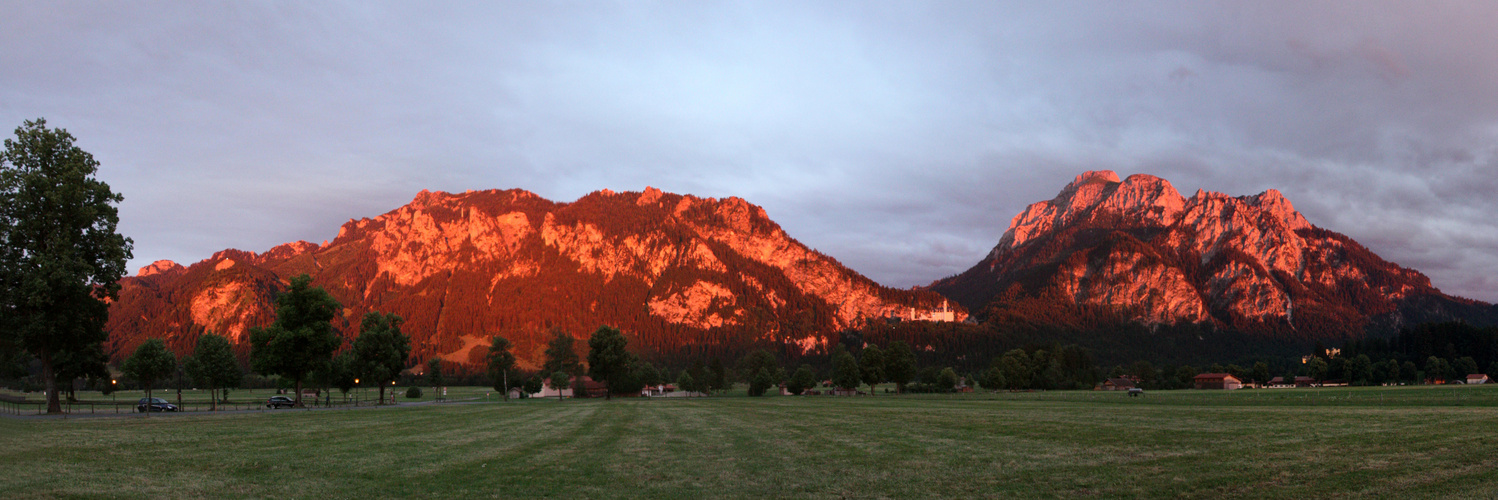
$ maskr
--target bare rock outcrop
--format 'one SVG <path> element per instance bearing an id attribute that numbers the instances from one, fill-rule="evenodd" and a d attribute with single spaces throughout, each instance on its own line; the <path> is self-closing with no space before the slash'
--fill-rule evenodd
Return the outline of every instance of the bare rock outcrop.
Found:
<path id="1" fill-rule="evenodd" d="M 186 268 L 170 263 L 156 263 L 124 282 L 120 298 L 112 307 L 109 328 L 116 357 L 149 336 L 164 336 L 180 354 L 190 350 L 195 337 L 209 330 L 243 341 L 249 329 L 271 322 L 274 295 L 293 276 L 307 272 L 345 307 L 338 327 L 350 341 L 367 311 L 395 312 L 405 319 L 403 330 L 413 338 L 414 359 L 440 356 L 459 363 L 481 362 L 488 337 L 498 334 L 512 340 L 523 367 L 538 365 L 551 330 L 559 328 L 581 338 L 603 324 L 622 328 L 641 352 L 684 350 L 694 345 L 745 345 L 765 341 L 826 345 L 821 336 L 899 311 L 936 309 L 944 299 L 933 292 L 885 288 L 791 238 L 759 207 L 737 198 L 717 199 L 671 194 L 649 187 L 642 192 L 597 191 L 571 203 L 555 203 L 525 191 L 421 192 L 408 204 L 376 217 L 347 221 L 330 243 L 285 243 L 260 254 L 228 249 Z"/>
<path id="2" fill-rule="evenodd" d="M 1425 276 L 1382 259 L 1345 236 L 1312 225 L 1281 193 L 1273 189 L 1251 196 L 1234 196 L 1200 190 L 1186 199 L 1167 181 L 1150 175 L 1132 175 L 1122 180 L 1112 171 L 1082 173 L 1050 200 L 1034 203 L 1015 217 L 997 245 L 985 259 L 964 273 L 935 282 L 928 288 L 954 298 L 972 311 L 1004 312 L 1006 318 L 1015 317 L 1012 304 L 1021 301 L 1033 309 L 1037 302 L 1052 301 L 1056 307 L 1076 305 L 1094 306 L 1130 320 L 1153 324 L 1209 323 L 1272 335 L 1316 338 L 1361 335 L 1369 326 L 1395 327 L 1409 319 L 1399 313 L 1413 296 L 1422 298 L 1422 305 L 1438 301 L 1447 312 L 1484 304 L 1440 294 Z"/>

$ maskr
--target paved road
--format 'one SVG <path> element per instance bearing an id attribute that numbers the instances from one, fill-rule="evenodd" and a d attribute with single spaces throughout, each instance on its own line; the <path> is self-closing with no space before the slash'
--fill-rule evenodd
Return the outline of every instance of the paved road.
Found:
<path id="1" fill-rule="evenodd" d="M 389 409 L 422 406 L 436 404 L 436 401 L 425 401 L 398 403 L 394 405 L 368 405 L 356 406 L 348 405 L 332 407 L 314 407 L 275 409 L 269 409 L 262 406 L 250 409 L 209 411 L 153 412 L 149 414 L 135 412 L 133 406 L 130 412 L 114 413 L 67 413 L 55 415 L 45 414 L 20 415 L 8 414 L 0 415 L 6 418 L 22 420 L 49 419 L 106 418 L 171 418 L 194 415 L 226 415 L 252 413 L 308 411 L 336 411 Z M 483 402 L 478 400 L 465 400 L 461 401 L 448 401 L 439 404 L 469 404 Z"/>

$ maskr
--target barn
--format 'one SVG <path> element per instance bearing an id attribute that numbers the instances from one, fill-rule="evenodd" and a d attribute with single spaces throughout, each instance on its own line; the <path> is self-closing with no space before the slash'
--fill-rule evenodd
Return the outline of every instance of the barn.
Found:
<path id="1" fill-rule="evenodd" d="M 1218 389 L 1233 390 L 1242 388 L 1242 382 L 1238 379 L 1230 374 L 1224 373 L 1207 373 L 1198 375 L 1194 379 L 1194 388 L 1199 389 Z"/>

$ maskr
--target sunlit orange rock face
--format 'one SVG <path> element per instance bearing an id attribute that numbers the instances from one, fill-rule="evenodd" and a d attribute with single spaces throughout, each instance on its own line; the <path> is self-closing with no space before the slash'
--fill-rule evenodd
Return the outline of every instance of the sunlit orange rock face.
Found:
<path id="1" fill-rule="evenodd" d="M 642 193 L 596 192 L 571 203 L 555 203 L 521 190 L 448 193 L 423 191 L 410 204 L 374 218 L 347 221 L 331 243 L 288 243 L 258 254 L 229 249 L 185 268 L 169 261 L 156 262 L 127 280 L 110 316 L 111 350 L 119 358 L 149 337 L 164 337 L 179 354 L 190 351 L 197 336 L 208 330 L 247 343 L 249 328 L 268 324 L 274 317 L 274 297 L 293 276 L 306 272 L 344 306 L 338 325 L 347 340 L 356 336 L 360 319 L 366 311 L 393 312 L 405 318 L 404 331 L 413 338 L 414 359 L 436 356 L 461 363 L 480 362 L 491 335 L 502 335 L 514 342 L 523 367 L 535 367 L 554 327 L 583 339 L 601 324 L 621 327 L 640 351 L 681 349 L 685 346 L 790 342 L 816 337 L 899 311 L 939 308 L 943 299 L 931 291 L 890 290 L 793 240 L 758 207 L 736 197 L 721 200 L 671 194 L 648 188 Z"/>
<path id="2" fill-rule="evenodd" d="M 1204 190 L 1183 198 L 1168 181 L 1149 175 L 1133 175 L 1123 180 L 1111 171 L 1081 173 L 1053 199 L 1032 204 L 1013 219 L 1000 242 L 983 261 L 964 273 L 935 282 L 930 289 L 954 298 L 973 311 L 986 310 L 984 315 L 1024 315 L 1023 309 L 1082 305 L 1112 312 L 1122 318 L 1149 324 L 1210 323 L 1266 334 L 1305 338 L 1358 336 L 1373 325 L 1388 328 L 1419 321 L 1491 314 L 1486 304 L 1442 295 L 1423 274 L 1385 261 L 1345 236 L 1313 226 L 1276 190 L 1236 197 Z"/>

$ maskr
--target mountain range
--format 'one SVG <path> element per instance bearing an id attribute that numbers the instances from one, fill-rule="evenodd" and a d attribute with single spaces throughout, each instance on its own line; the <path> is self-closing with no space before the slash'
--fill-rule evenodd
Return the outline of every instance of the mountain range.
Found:
<path id="1" fill-rule="evenodd" d="M 758 207 L 738 198 L 706 199 L 648 188 L 641 192 L 598 191 L 570 203 L 555 203 L 523 190 L 452 193 L 422 191 L 411 203 L 374 218 L 348 221 L 330 243 L 287 243 L 259 253 L 228 249 L 187 267 L 170 261 L 155 262 L 123 281 L 119 298 L 111 307 L 108 350 L 118 359 L 149 337 L 163 337 L 177 353 L 187 353 L 204 331 L 222 334 L 243 348 L 249 329 L 272 321 L 274 296 L 295 275 L 306 273 L 344 306 L 338 327 L 348 342 L 355 338 L 361 315 L 373 310 L 404 317 L 403 331 L 413 338 L 413 359 L 436 357 L 460 363 L 479 364 L 493 335 L 503 335 L 513 343 L 522 369 L 539 366 L 546 343 L 557 330 L 583 339 L 600 325 L 613 325 L 629 333 L 632 345 L 649 352 L 716 352 L 756 344 L 799 344 L 808 349 L 826 341 L 822 334 L 851 327 L 873 318 L 913 318 L 944 309 L 945 299 L 932 291 L 891 289 L 878 284 L 790 237 Z M 961 308 L 945 307 L 955 321 L 967 318 Z"/>
<path id="2" fill-rule="evenodd" d="M 1498 310 L 1489 304 L 1440 293 L 1425 275 L 1383 259 L 1346 236 L 1311 224 L 1280 192 L 1271 189 L 1253 196 L 1235 196 L 1201 190 L 1186 198 L 1164 179 L 1139 173 L 1122 180 L 1111 170 L 1081 173 L 1052 199 L 1032 204 L 1014 218 L 997 245 L 984 259 L 963 273 L 934 282 L 926 288 L 952 298 L 990 323 L 1066 323 L 1085 329 L 1088 321 L 1121 319 L 1150 325 L 1201 324 L 1267 337 L 1294 339 L 1335 339 L 1382 333 L 1422 322 L 1457 319 L 1489 324 L 1498 320 Z"/>
<path id="3" fill-rule="evenodd" d="M 161 260 L 122 280 L 121 296 L 111 305 L 107 350 L 118 360 L 148 338 L 159 337 L 183 355 L 205 331 L 226 335 L 245 353 L 248 330 L 272 321 L 274 297 L 294 275 L 307 274 L 344 306 L 338 329 L 351 342 L 363 313 L 376 311 L 399 314 L 413 342 L 413 362 L 432 357 L 477 366 L 492 334 L 512 340 L 522 368 L 538 367 L 547 340 L 558 331 L 583 338 L 600 325 L 614 325 L 628 333 L 633 347 L 656 356 L 735 355 L 755 345 L 811 352 L 827 345 L 833 333 L 870 324 L 917 320 L 978 321 L 995 334 L 1017 326 L 1087 330 L 1121 322 L 1150 327 L 1193 325 L 1252 336 L 1301 341 L 1360 337 L 1427 321 L 1457 319 L 1484 324 L 1498 323 L 1498 307 L 1440 293 L 1425 275 L 1382 259 L 1348 237 L 1311 224 L 1277 190 L 1237 197 L 1202 190 L 1185 198 L 1162 178 L 1100 171 L 1081 174 L 1052 199 L 1032 204 L 1015 218 L 992 251 L 968 271 L 910 290 L 886 288 L 790 237 L 759 207 L 738 198 L 701 198 L 648 188 L 641 192 L 597 191 L 570 203 L 552 202 L 524 190 L 419 193 L 410 203 L 377 217 L 347 221 L 332 242 L 291 242 L 260 253 L 228 249 L 188 266 Z"/>

